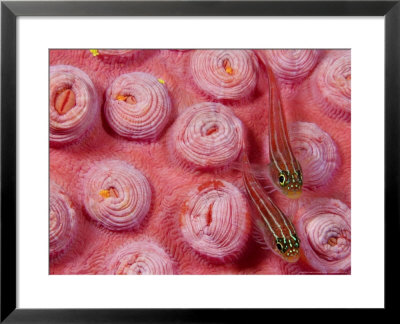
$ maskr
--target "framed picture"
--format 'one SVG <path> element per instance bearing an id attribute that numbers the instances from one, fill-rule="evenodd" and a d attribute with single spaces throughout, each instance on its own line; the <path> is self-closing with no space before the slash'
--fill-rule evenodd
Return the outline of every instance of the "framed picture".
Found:
<path id="1" fill-rule="evenodd" d="M 386 215 L 398 215 L 397 200 L 399 73 L 399 25 L 400 5 L 398 1 L 257 1 L 253 2 L 229 1 L 25 2 L 2 1 L 1 189 L 1 320 L 6 322 L 35 321 L 65 322 L 186 321 L 234 321 L 237 309 L 264 312 L 272 308 L 391 308 L 389 280 L 394 276 L 387 250 L 399 234 L 398 219 Z M 298 291 L 298 298 L 287 299 L 288 290 Z M 150 276 L 120 276 L 137 274 Z"/>

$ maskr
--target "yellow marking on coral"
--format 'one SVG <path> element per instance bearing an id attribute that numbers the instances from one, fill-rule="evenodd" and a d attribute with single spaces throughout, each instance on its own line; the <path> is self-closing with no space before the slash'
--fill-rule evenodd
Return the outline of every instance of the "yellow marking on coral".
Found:
<path id="1" fill-rule="evenodd" d="M 127 96 L 119 95 L 115 98 L 118 100 L 122 101 L 126 101 L 127 100 Z"/>
<path id="2" fill-rule="evenodd" d="M 93 56 L 97 56 L 100 55 L 98 51 L 99 50 L 93 49 L 91 49 L 90 52 L 91 52 Z"/>
<path id="3" fill-rule="evenodd" d="M 163 79 L 159 78 L 158 80 L 161 84 L 165 84 L 165 81 Z"/>
<path id="4" fill-rule="evenodd" d="M 102 189 L 104 190 L 100 190 L 99 194 L 104 198 L 109 198 L 110 196 L 110 191 L 106 189 Z"/>

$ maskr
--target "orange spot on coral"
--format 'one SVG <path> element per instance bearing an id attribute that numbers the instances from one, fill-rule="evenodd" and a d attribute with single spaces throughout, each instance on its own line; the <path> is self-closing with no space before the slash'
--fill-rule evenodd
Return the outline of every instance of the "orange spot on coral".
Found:
<path id="1" fill-rule="evenodd" d="M 231 75 L 233 72 L 233 70 L 230 64 L 229 60 L 225 59 L 223 62 L 223 66 L 226 72 Z"/>
<path id="2" fill-rule="evenodd" d="M 181 207 L 179 221 L 180 226 L 183 227 L 185 224 L 184 219 L 185 221 L 185 214 L 187 213 L 188 209 L 187 201 L 185 201 L 182 205 Z"/>
<path id="3" fill-rule="evenodd" d="M 199 186 L 198 187 L 198 191 L 201 191 L 207 188 L 212 186 L 213 188 L 217 190 L 217 189 L 225 187 L 223 183 L 221 181 L 217 180 L 212 180 L 204 183 Z"/>
<path id="4" fill-rule="evenodd" d="M 118 197 L 118 192 L 115 187 L 109 187 L 111 188 L 107 189 L 100 190 L 99 194 L 104 198 L 114 197 L 114 198 Z"/>
<path id="5" fill-rule="evenodd" d="M 127 96 L 119 95 L 116 97 L 117 100 L 122 101 L 126 101 L 127 100 Z"/>
<path id="6" fill-rule="evenodd" d="M 119 95 L 115 98 L 120 101 L 124 101 L 129 104 L 136 104 L 137 102 L 134 96 L 129 96 Z"/>
<path id="7" fill-rule="evenodd" d="M 110 197 L 110 193 L 109 190 L 103 189 L 105 190 L 100 190 L 99 194 L 104 198 L 108 198 Z"/>

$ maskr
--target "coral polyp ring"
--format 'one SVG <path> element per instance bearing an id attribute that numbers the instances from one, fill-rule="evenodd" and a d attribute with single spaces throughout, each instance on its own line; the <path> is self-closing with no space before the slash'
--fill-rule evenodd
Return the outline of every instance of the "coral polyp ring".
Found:
<path id="1" fill-rule="evenodd" d="M 334 54 L 327 57 L 319 67 L 315 70 L 315 82 L 312 83 L 312 89 L 314 98 L 324 112 L 331 118 L 350 121 L 351 117 L 351 55 L 346 53 L 345 55 L 339 54 L 341 55 Z"/>
<path id="2" fill-rule="evenodd" d="M 110 230 L 117 231 L 127 230 L 135 228 L 139 226 L 150 209 L 152 195 L 150 185 L 145 176 L 138 170 L 126 162 L 114 160 L 97 162 L 85 177 L 84 198 L 84 205 L 89 216 L 94 220 Z"/>
<path id="3" fill-rule="evenodd" d="M 258 77 L 258 65 L 255 55 L 251 51 L 245 50 L 198 50 L 193 52 L 190 63 L 190 69 L 192 77 L 196 85 L 205 93 L 215 99 L 237 100 L 245 98 L 252 94 L 256 86 Z"/>
<path id="4" fill-rule="evenodd" d="M 316 50 L 268 50 L 264 52 L 268 58 L 268 62 L 277 78 L 286 83 L 298 83 L 305 79 L 311 72 L 320 60 L 320 51 Z"/>
<path id="5" fill-rule="evenodd" d="M 68 250 L 72 243 L 76 234 L 77 228 L 76 212 L 70 199 L 61 187 L 53 182 L 50 182 L 50 219 L 49 242 L 50 258 L 53 259 L 63 254 Z"/>
<path id="6" fill-rule="evenodd" d="M 74 142 L 83 136 L 93 124 L 94 119 L 99 109 L 96 90 L 91 80 L 87 74 L 76 67 L 65 65 L 50 66 L 50 144 L 53 146 L 60 146 Z"/>
<path id="7" fill-rule="evenodd" d="M 213 180 L 202 184 L 188 193 L 188 198 L 183 204 L 180 216 L 180 224 L 182 233 L 187 242 L 199 253 L 213 261 L 226 262 L 237 259 L 243 251 L 247 241 L 251 227 L 251 222 L 247 203 L 246 199 L 237 187 L 225 181 Z"/>
<path id="8" fill-rule="evenodd" d="M 338 150 L 336 144 L 330 136 L 314 123 L 296 122 L 290 125 L 289 135 L 291 144 L 296 157 L 301 164 L 304 176 L 304 188 L 311 190 L 315 190 L 320 187 L 325 186 L 329 184 L 340 164 L 340 159 Z"/>
<path id="9" fill-rule="evenodd" d="M 121 275 L 169 275 L 175 273 L 174 264 L 173 262 L 166 252 L 154 242 L 144 240 L 142 241 L 138 241 L 126 244 L 114 251 L 112 255 L 106 262 L 107 266 L 112 274 Z"/>
<path id="10" fill-rule="evenodd" d="M 350 210 L 345 204 L 338 200 L 325 198 L 315 199 L 315 200 L 299 209 L 296 215 L 297 223 L 304 253 L 308 263 L 315 269 L 323 273 L 341 273 L 346 272 L 350 269 L 351 259 L 351 237 Z"/>
<path id="11" fill-rule="evenodd" d="M 174 153 L 177 157 L 186 163 L 196 168 L 215 168 L 222 167 L 236 160 L 242 149 L 243 145 L 243 126 L 241 122 L 233 113 L 229 108 L 221 104 L 208 102 L 199 104 L 186 108 L 182 114 L 177 119 L 174 125 L 171 145 Z"/>
<path id="12" fill-rule="evenodd" d="M 171 109 L 171 101 L 166 87 L 157 78 L 150 74 L 139 72 L 134 72 L 119 76 L 106 91 L 106 101 L 104 107 L 105 116 L 111 128 L 118 134 L 130 140 L 156 140 L 169 121 Z"/>

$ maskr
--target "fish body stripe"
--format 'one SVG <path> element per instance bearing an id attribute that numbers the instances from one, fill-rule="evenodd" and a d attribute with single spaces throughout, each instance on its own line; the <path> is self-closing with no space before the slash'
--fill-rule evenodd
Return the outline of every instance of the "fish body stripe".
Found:
<path id="1" fill-rule="evenodd" d="M 288 140 L 288 134 L 285 120 L 281 104 L 280 96 L 276 85 L 276 81 L 271 68 L 267 66 L 270 93 L 269 114 L 269 130 L 270 152 L 270 158 L 279 172 L 283 170 L 292 173 L 299 169 L 299 163 L 295 158 Z"/>
<path id="2" fill-rule="evenodd" d="M 246 186 L 248 189 L 249 194 L 254 204 L 260 213 L 264 221 L 267 225 L 270 231 L 275 238 L 281 237 L 283 236 L 283 232 L 279 223 L 277 223 L 272 213 L 262 200 L 262 199 L 257 191 L 257 185 L 252 187 L 250 183 L 250 187 Z M 276 226 L 276 227 L 280 229 L 281 235 L 277 235 L 277 234 L 274 230 L 271 224 L 273 222 L 274 222 Z M 272 222 L 269 221 L 268 216 L 272 218 Z M 260 204 L 261 202 L 262 206 Z"/>
<path id="3" fill-rule="evenodd" d="M 295 232 L 294 228 L 292 224 L 283 214 L 279 209 L 272 201 L 263 191 L 262 187 L 250 172 L 250 165 L 247 156 L 244 159 L 244 163 L 245 165 L 243 169 L 245 186 L 250 197 L 270 231 L 272 235 L 276 238 L 281 237 L 286 241 L 284 230 L 292 237 Z M 276 232 L 278 229 L 280 233 Z M 271 225 L 275 223 L 275 226 Z"/>

